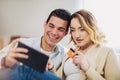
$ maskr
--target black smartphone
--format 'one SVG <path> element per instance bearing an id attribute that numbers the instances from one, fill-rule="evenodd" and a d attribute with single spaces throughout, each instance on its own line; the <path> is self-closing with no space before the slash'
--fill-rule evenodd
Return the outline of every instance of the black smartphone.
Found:
<path id="1" fill-rule="evenodd" d="M 47 62 L 48 62 L 49 56 L 48 56 L 41 52 L 36 50 L 29 46 L 24 44 L 25 43 L 19 42 L 18 41 L 18 46 L 16 47 L 20 47 L 28 49 L 28 53 L 24 53 L 20 52 L 23 54 L 25 54 L 29 56 L 29 58 L 27 59 L 20 58 L 16 58 L 17 60 L 30 67 L 42 73 L 45 71 Z"/>

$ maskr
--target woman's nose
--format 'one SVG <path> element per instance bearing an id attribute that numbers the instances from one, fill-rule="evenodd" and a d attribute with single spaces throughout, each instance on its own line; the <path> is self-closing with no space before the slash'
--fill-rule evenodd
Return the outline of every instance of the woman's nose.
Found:
<path id="1" fill-rule="evenodd" d="M 80 36 L 80 32 L 78 31 L 75 32 L 75 37 L 79 37 Z"/>

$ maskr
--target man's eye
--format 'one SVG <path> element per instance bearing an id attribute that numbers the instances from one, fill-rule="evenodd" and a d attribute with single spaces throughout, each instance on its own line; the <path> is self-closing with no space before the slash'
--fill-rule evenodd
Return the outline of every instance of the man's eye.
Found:
<path id="1" fill-rule="evenodd" d="M 62 32 L 65 32 L 65 29 L 58 29 Z"/>

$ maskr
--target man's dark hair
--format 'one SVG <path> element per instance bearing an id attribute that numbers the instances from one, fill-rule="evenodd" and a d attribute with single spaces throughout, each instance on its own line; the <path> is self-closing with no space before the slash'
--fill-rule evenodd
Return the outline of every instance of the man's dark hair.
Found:
<path id="1" fill-rule="evenodd" d="M 66 30 L 67 32 L 69 30 L 70 20 L 71 15 L 70 12 L 66 11 L 68 10 L 62 9 L 56 9 L 52 11 L 49 16 L 46 22 L 48 23 L 48 22 L 52 16 L 54 16 L 67 21 L 68 22 Z"/>

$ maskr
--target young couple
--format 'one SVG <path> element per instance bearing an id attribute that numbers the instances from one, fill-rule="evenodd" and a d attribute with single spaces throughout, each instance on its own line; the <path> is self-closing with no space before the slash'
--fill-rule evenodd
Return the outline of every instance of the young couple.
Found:
<path id="1" fill-rule="evenodd" d="M 11 44 L 1 50 L 0 53 L 3 57 L 1 61 L 1 67 L 2 67 L 1 71 L 7 71 L 3 73 L 6 74 L 10 74 L 8 75 L 3 77 L 1 73 L 0 76 L 0 80 L 6 80 L 4 79 L 13 80 L 61 80 L 59 79 L 66 80 L 120 80 L 120 75 L 119 77 L 120 71 L 120 66 L 118 63 L 117 57 L 116 56 L 112 49 L 104 46 L 101 43 L 105 41 L 104 37 L 105 36 L 100 33 L 96 24 L 94 16 L 88 11 L 86 10 L 81 10 L 72 14 L 72 15 L 67 11 L 63 9 L 54 9 L 50 14 L 47 20 L 45 21 L 44 26 L 44 34 L 39 37 L 41 38 L 26 38 L 28 39 L 23 38 L 14 40 Z M 18 41 L 20 41 L 44 53 L 48 55 L 49 55 L 49 60 L 47 66 L 48 66 L 46 72 L 42 73 L 40 73 L 25 65 L 20 62 L 17 61 L 16 58 L 22 58 L 26 59 L 29 58 L 28 56 L 23 54 L 19 54 L 19 52 L 22 52 L 27 53 L 28 51 L 27 49 L 21 48 L 17 48 L 16 46 Z M 68 49 L 67 49 L 63 46 L 57 43 L 63 38 L 63 37 L 67 35 L 69 28 L 70 25 L 70 31 L 71 39 L 70 41 L 74 42 L 74 46 L 73 48 L 75 52 L 74 51 L 74 56 L 73 58 L 69 58 L 68 54 L 67 56 Z"/>

